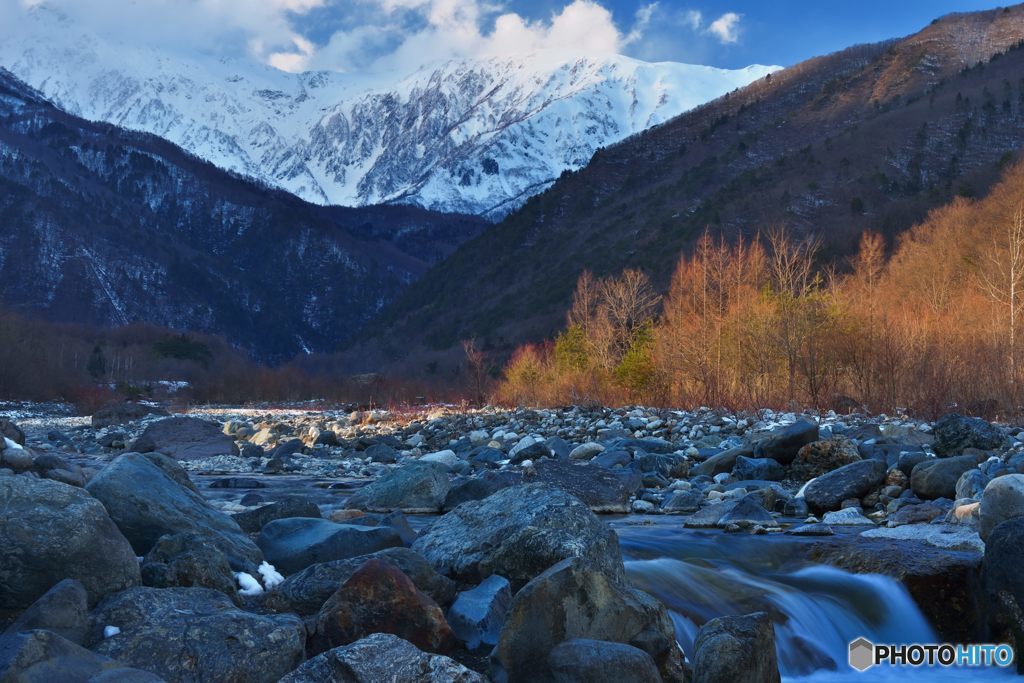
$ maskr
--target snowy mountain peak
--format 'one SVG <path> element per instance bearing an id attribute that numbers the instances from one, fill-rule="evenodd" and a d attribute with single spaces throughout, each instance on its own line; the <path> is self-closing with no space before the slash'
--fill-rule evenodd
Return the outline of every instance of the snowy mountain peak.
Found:
<path id="1" fill-rule="evenodd" d="M 674 63 L 648 63 L 622 56 L 579 58 L 562 51 L 543 51 L 521 57 L 456 60 L 423 67 L 411 75 L 393 78 L 325 72 L 289 74 L 258 63 L 223 58 L 186 56 L 107 42 L 80 32 L 54 12 L 35 12 L 31 30 L 0 37 L 0 64 L 63 108 L 82 117 L 160 135 L 218 166 L 287 190 L 315 203 L 359 206 L 382 203 L 407 203 L 437 210 L 499 217 L 549 185 L 565 170 L 583 167 L 597 148 L 610 145 L 774 71 L 778 67 L 756 66 L 733 70 Z"/>

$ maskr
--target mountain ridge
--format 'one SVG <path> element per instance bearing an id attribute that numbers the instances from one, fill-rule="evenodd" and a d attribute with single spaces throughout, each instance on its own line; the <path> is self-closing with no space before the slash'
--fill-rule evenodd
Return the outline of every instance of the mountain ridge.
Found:
<path id="1" fill-rule="evenodd" d="M 197 59 L 110 43 L 83 33 L 44 4 L 29 11 L 29 30 L 0 40 L 0 63 L 72 114 L 162 136 L 220 167 L 250 176 L 316 203 L 357 206 L 386 203 L 406 203 L 437 210 L 499 217 L 557 178 L 563 170 L 582 167 L 598 149 L 777 69 L 756 65 L 735 71 L 666 62 L 648 63 L 626 57 L 578 58 L 556 50 L 520 57 L 452 60 L 423 68 L 382 87 L 365 76 L 320 72 L 291 74 L 237 60 Z"/>
<path id="2" fill-rule="evenodd" d="M 863 229 L 879 231 L 891 239 L 957 194 L 983 194 L 1024 141 L 1024 13 L 1022 5 L 983 12 L 948 15 L 906 38 L 853 47 L 792 66 L 601 151 L 580 171 L 568 174 L 482 236 L 469 241 L 402 296 L 365 332 L 365 344 L 354 346 L 354 361 L 418 371 L 439 361 L 457 363 L 459 339 L 474 337 L 500 354 L 509 352 L 518 342 L 547 338 L 562 322 L 578 273 L 586 267 L 601 277 L 634 266 L 648 271 L 663 288 L 677 259 L 706 228 L 734 238 L 785 223 L 798 235 L 819 234 L 824 240 L 824 257 L 838 259 L 852 252 Z M 489 255 L 502 254 L 500 265 Z"/>
<path id="3" fill-rule="evenodd" d="M 265 360 L 283 360 L 301 352 L 332 351 L 375 315 L 393 296 L 459 243 L 485 227 L 481 219 L 436 214 L 413 207 L 340 208 L 313 206 L 290 194 L 223 171 L 156 136 L 119 129 L 111 124 L 88 122 L 61 111 L 7 72 L 0 69 L 0 211 L 6 226 L 0 237 L 0 298 L 7 307 L 58 321 L 113 326 L 139 320 L 177 329 L 217 333 Z"/>

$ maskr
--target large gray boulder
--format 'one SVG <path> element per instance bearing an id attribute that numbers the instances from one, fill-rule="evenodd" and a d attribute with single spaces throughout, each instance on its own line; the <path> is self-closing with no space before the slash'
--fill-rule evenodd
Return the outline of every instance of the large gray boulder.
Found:
<path id="1" fill-rule="evenodd" d="M 654 661 L 647 652 L 629 644 L 580 638 L 575 638 L 557 645 L 549 655 L 550 672 L 554 683 L 662 683 L 662 678 Z"/>
<path id="2" fill-rule="evenodd" d="M 534 467 L 537 476 L 532 480 L 557 486 L 586 504 L 592 511 L 600 513 L 629 513 L 631 498 L 641 486 L 641 475 L 634 470 L 614 471 L 597 465 L 586 463 L 576 463 L 565 460 L 544 459 L 536 463 Z"/>
<path id="3" fill-rule="evenodd" d="M 1024 517 L 1024 474 L 1010 474 L 1001 477 L 997 477 L 987 484 L 981 497 L 980 512 L 980 527 L 979 532 L 982 539 L 986 540 L 993 530 L 1003 522 L 1020 517 Z"/>
<path id="4" fill-rule="evenodd" d="M 933 445 L 935 452 L 941 456 L 948 456 L 961 454 L 966 448 L 973 448 L 981 450 L 990 450 L 999 448 L 1006 442 L 1006 436 L 1001 429 L 979 418 L 973 418 L 951 413 L 940 418 L 933 426 L 933 432 L 935 439 Z"/>
<path id="5" fill-rule="evenodd" d="M 785 465 L 791 463 L 796 457 L 801 447 L 818 440 L 819 436 L 819 427 L 815 421 L 805 418 L 801 418 L 792 424 L 779 428 L 753 445 L 753 452 L 756 457 L 763 457 L 772 458 Z"/>
<path id="6" fill-rule="evenodd" d="M 721 473 L 726 473 L 732 471 L 740 457 L 750 457 L 754 455 L 753 449 L 747 445 L 741 445 L 713 455 L 692 469 L 690 474 L 699 475 L 714 476 Z"/>
<path id="7" fill-rule="evenodd" d="M 161 678 L 149 672 L 131 668 L 109 658 L 90 651 L 49 630 L 30 630 L 10 634 L 0 640 L 0 682 L 9 683 L 163 683 Z"/>
<path id="8" fill-rule="evenodd" d="M 840 467 L 809 482 L 804 489 L 804 497 L 808 505 L 817 512 L 837 510 L 843 501 L 850 498 L 859 498 L 876 488 L 884 481 L 887 470 L 886 463 L 878 460 L 863 460 Z"/>
<path id="9" fill-rule="evenodd" d="M 492 655 L 511 681 L 544 680 L 550 678 L 552 665 L 549 656 L 556 646 L 575 637 L 631 644 L 641 648 L 655 661 L 664 680 L 678 680 L 682 674 L 682 658 L 676 642 L 673 624 L 665 606 L 647 594 L 614 581 L 579 558 L 570 558 L 556 564 L 535 578 L 517 593 L 497 645 Z"/>
<path id="10" fill-rule="evenodd" d="M 19 632 L 40 629 L 51 631 L 72 642 L 81 645 L 85 640 L 89 624 L 88 611 L 88 597 L 85 587 L 79 580 L 65 579 L 54 586 L 22 613 L 9 625 L 2 635 L 9 635 Z"/>
<path id="11" fill-rule="evenodd" d="M 774 629 L 768 615 L 764 611 L 741 616 L 726 616 L 713 619 L 704 624 L 699 631 L 694 644 L 693 683 L 735 683 L 740 680 L 746 683 L 779 683 L 780 677 L 777 660 Z"/>
<path id="12" fill-rule="evenodd" d="M 417 461 L 400 466 L 354 493 L 347 502 L 347 506 L 351 508 L 377 512 L 400 511 L 408 513 L 435 513 L 440 511 L 451 485 L 448 468 L 439 463 Z"/>
<path id="13" fill-rule="evenodd" d="M 508 578 L 515 591 L 555 563 L 567 558 L 582 557 L 614 580 L 624 580 L 625 574 L 617 537 L 609 527 L 600 521 L 588 507 L 559 488 L 544 484 L 530 484 L 503 489 L 480 501 L 467 502 L 437 520 L 411 546 L 443 573 L 459 581 L 478 583 L 494 573 Z"/>
<path id="14" fill-rule="evenodd" d="M 221 424 L 190 417 L 172 417 L 150 424 L 132 445 L 133 450 L 140 452 L 161 452 L 178 461 L 197 460 L 222 455 L 238 455 L 239 451 L 234 439 L 223 434 Z"/>
<path id="15" fill-rule="evenodd" d="M 970 470 L 975 468 L 987 458 L 984 454 L 977 454 L 928 459 L 918 464 L 913 468 L 910 481 L 912 490 L 918 497 L 926 499 L 945 498 L 953 499 L 956 495 L 956 485 L 961 476 Z"/>
<path id="16" fill-rule="evenodd" d="M 373 527 L 350 524 L 340 524 L 319 518 L 287 518 L 273 521 L 264 527 L 257 539 L 257 544 L 268 561 L 284 574 L 291 574 L 318 563 L 349 558 L 404 544 L 398 530 L 390 526 Z"/>
<path id="17" fill-rule="evenodd" d="M 302 615 L 315 614 L 343 583 L 348 580 L 357 569 L 371 559 L 383 559 L 399 568 L 411 579 L 418 589 L 428 595 L 441 606 L 449 606 L 456 595 L 455 583 L 438 573 L 421 555 L 407 548 L 394 547 L 351 558 L 314 564 L 288 577 L 270 594 L 269 599 L 283 611 L 293 611 Z"/>
<path id="18" fill-rule="evenodd" d="M 407 641 L 392 634 L 376 633 L 351 644 L 332 649 L 309 660 L 297 669 L 281 679 L 280 683 L 376 683 L 386 681 L 390 683 L 488 683 L 486 678 L 445 656 L 424 653 Z"/>
<path id="19" fill-rule="evenodd" d="M 145 556 L 140 567 L 144 585 L 158 588 L 171 587 L 204 587 L 218 590 L 235 599 L 237 595 L 236 580 L 228 559 L 206 536 L 192 532 L 182 532 L 161 537 Z"/>
<path id="20" fill-rule="evenodd" d="M 109 593 L 140 584 L 140 574 L 135 552 L 102 505 L 81 488 L 24 475 L 0 477 L 0 509 L 4 513 L 0 525 L 0 609 L 21 609 L 27 607 L 63 579 L 71 578 L 81 581 L 92 604 Z"/>
<path id="21" fill-rule="evenodd" d="M 91 621 L 90 646 L 93 651 L 158 675 L 170 682 L 217 681 L 227 683 L 275 683 L 304 660 L 305 628 L 301 619 L 293 615 L 259 615 L 239 610 L 224 593 L 204 588 L 157 588 L 139 587 L 106 597 L 94 610 Z M 104 630 L 109 625 L 121 630 L 115 635 L 105 638 Z"/>
<path id="22" fill-rule="evenodd" d="M 192 487 L 184 485 L 188 475 L 173 461 L 155 454 L 126 453 L 111 462 L 92 479 L 86 487 L 90 494 L 100 501 L 138 555 L 145 555 L 162 535 L 194 531 L 223 552 L 235 570 L 253 573 L 263 558 L 259 549 L 229 516 L 215 509 Z"/>

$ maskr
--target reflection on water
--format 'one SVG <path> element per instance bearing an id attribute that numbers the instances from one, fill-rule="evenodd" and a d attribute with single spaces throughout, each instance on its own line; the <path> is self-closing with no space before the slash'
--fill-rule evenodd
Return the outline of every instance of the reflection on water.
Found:
<path id="1" fill-rule="evenodd" d="M 785 681 L 842 681 L 917 680 L 972 681 L 1010 678 L 1012 673 L 999 669 L 925 669 L 876 667 L 862 674 L 847 666 L 847 644 L 861 635 L 877 643 L 936 642 L 937 637 L 900 582 L 878 575 L 855 575 L 830 567 L 806 563 L 795 547 L 806 540 L 783 536 L 760 536 L 684 529 L 676 518 L 654 518 L 651 524 L 637 525 L 635 517 L 612 522 L 621 542 L 628 575 L 636 586 L 656 596 L 670 609 L 681 648 L 690 658 L 698 626 L 716 616 L 764 611 L 771 615 L 775 626 L 779 665 Z"/>

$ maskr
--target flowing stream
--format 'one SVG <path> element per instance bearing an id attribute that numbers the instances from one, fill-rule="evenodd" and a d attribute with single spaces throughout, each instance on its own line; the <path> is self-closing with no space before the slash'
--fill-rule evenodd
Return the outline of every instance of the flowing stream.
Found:
<path id="1" fill-rule="evenodd" d="M 716 616 L 767 611 L 775 624 L 778 660 L 783 680 L 822 683 L 826 681 L 959 681 L 1012 680 L 1012 669 L 875 667 L 861 674 L 847 665 L 848 642 L 862 636 L 876 643 L 939 643 L 937 636 L 902 585 L 893 579 L 878 575 L 859 575 L 805 561 L 795 545 L 814 541 L 781 535 L 761 536 L 686 529 L 674 518 L 628 518 L 612 522 L 620 540 L 630 580 L 638 587 L 658 597 L 669 608 L 681 647 L 690 658 L 699 625 Z"/>

